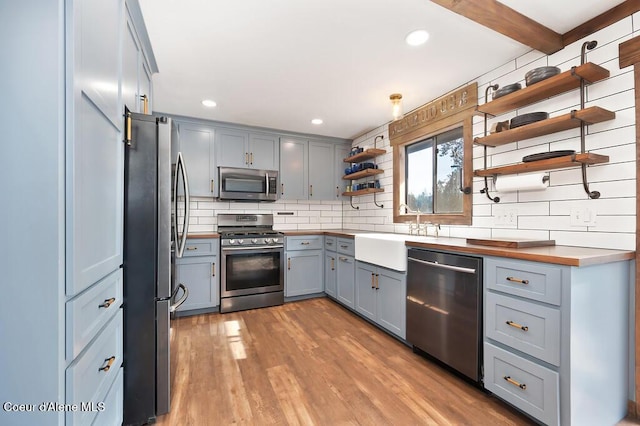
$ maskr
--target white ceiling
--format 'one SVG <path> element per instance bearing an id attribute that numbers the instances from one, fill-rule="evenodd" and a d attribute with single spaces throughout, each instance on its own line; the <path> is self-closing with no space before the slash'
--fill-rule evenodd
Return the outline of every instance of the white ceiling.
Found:
<path id="1" fill-rule="evenodd" d="M 390 120 L 390 93 L 403 93 L 404 111 L 410 111 L 474 79 L 480 75 L 531 49 L 426 0 L 139 0 L 160 72 L 154 75 L 154 111 L 227 122 L 351 139 Z M 505 4 L 562 34 L 622 2 L 622 0 L 500 0 Z M 405 45 L 404 37 L 414 29 L 425 29 L 431 34 L 428 43 L 418 48 Z M 217 107 L 208 109 L 200 104 L 203 99 L 215 99 Z M 321 118 L 325 123 L 319 126 L 310 123 L 312 118 Z"/>

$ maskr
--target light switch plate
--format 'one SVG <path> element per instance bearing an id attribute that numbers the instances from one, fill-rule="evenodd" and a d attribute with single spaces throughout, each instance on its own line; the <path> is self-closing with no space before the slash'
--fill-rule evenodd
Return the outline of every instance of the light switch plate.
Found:
<path id="1" fill-rule="evenodd" d="M 570 225 L 578 227 L 591 226 L 596 226 L 597 214 L 596 209 L 591 206 L 584 205 L 580 205 L 571 208 L 570 213 Z"/>

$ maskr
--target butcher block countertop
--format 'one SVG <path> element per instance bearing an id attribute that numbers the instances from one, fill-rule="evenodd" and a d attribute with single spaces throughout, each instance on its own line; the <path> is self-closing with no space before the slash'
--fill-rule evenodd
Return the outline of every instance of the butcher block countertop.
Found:
<path id="1" fill-rule="evenodd" d="M 217 233 L 213 233 L 201 234 L 190 233 L 192 234 L 188 234 L 187 238 L 190 239 L 216 239 L 220 237 L 221 236 Z"/>
<path id="2" fill-rule="evenodd" d="M 485 256 L 491 256 L 533 261 L 570 266 L 586 266 L 635 259 L 635 251 L 566 246 L 556 245 L 552 246 L 521 248 L 512 248 L 478 245 L 467 243 L 465 238 L 433 237 L 406 235 L 405 245 L 410 248 L 412 247 L 480 255 Z M 325 235 L 348 238 L 353 238 L 357 234 L 368 234 L 373 232 L 343 229 L 341 230 L 317 230 L 281 231 L 285 236 L 306 235 Z"/>

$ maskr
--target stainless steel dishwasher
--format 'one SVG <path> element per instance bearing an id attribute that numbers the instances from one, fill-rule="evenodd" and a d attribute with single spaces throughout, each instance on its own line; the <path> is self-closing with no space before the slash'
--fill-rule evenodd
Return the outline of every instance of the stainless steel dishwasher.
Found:
<path id="1" fill-rule="evenodd" d="M 433 357 L 478 383 L 481 379 L 482 347 L 482 258 L 412 248 L 408 250 L 406 326 L 407 341 L 416 348 Z"/>

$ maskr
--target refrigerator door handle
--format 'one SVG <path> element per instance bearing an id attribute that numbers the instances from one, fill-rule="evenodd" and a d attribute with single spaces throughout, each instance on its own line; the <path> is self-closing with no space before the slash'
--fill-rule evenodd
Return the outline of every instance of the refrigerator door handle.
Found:
<path id="1" fill-rule="evenodd" d="M 175 207 L 175 211 L 174 215 L 175 221 L 174 233 L 176 245 L 176 257 L 181 259 L 185 248 L 188 230 L 190 211 L 190 199 L 188 178 L 183 157 L 179 151 L 176 163 L 176 168 L 174 184 L 175 196 L 174 195 Z M 181 172 L 184 185 L 184 193 L 185 195 L 184 200 L 185 204 L 184 215 L 183 231 L 181 240 L 178 243 L 178 230 L 177 223 L 178 201 L 177 190 L 179 174 Z"/>
<path id="2" fill-rule="evenodd" d="M 185 302 L 188 297 L 189 293 L 188 288 L 181 283 L 175 289 L 171 297 L 171 300 L 173 300 L 177 294 L 179 289 L 183 289 L 183 294 L 181 298 L 170 306 L 170 313 L 174 312 Z"/>

